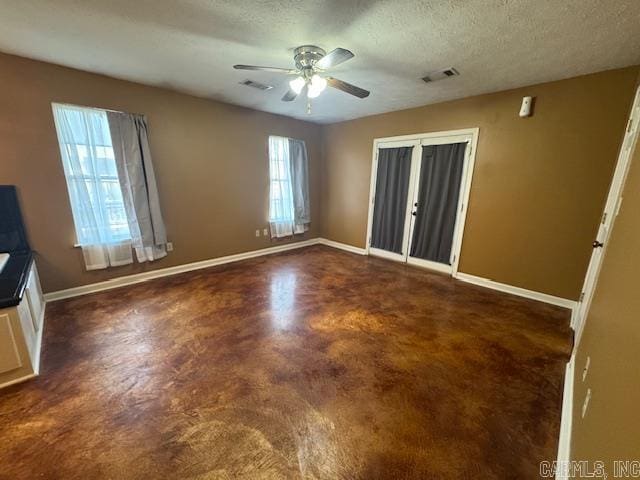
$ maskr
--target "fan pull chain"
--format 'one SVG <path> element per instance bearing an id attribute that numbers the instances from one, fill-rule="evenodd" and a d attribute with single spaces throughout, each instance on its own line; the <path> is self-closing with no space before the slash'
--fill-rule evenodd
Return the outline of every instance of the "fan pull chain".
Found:
<path id="1" fill-rule="evenodd" d="M 307 113 L 309 116 L 312 112 L 311 109 L 311 101 L 308 97 L 307 100 Z"/>

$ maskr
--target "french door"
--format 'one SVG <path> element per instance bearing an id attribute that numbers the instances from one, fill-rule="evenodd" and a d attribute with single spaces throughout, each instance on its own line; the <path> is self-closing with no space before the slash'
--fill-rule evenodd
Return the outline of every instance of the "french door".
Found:
<path id="1" fill-rule="evenodd" d="M 413 198 L 413 193 L 416 174 L 415 170 L 419 154 L 419 141 L 400 141 L 380 143 L 376 153 L 375 187 L 370 229 L 369 234 L 369 252 L 374 255 L 394 260 L 406 262 L 408 249 L 407 242 L 410 235 L 411 217 L 412 210 L 409 200 Z"/>
<path id="2" fill-rule="evenodd" d="M 465 216 L 473 166 L 473 154 L 477 136 L 477 129 L 460 131 L 434 133 L 388 139 L 379 139 L 374 142 L 374 150 L 368 235 L 368 252 L 373 255 L 453 274 L 457 271 Z"/>

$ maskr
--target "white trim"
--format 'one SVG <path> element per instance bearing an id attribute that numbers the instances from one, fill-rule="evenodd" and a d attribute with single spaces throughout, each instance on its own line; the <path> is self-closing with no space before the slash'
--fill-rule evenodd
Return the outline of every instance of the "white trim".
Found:
<path id="1" fill-rule="evenodd" d="M 375 256 L 377 257 L 402 263 L 406 263 L 406 258 L 404 253 L 398 253 L 384 250 L 373 247 L 369 247 L 367 255 Z"/>
<path id="2" fill-rule="evenodd" d="M 390 148 L 395 148 L 408 147 L 417 146 L 421 144 L 415 139 L 410 139 L 402 141 L 388 141 L 385 139 L 381 139 L 377 144 L 377 148 L 381 149 Z"/>
<path id="3" fill-rule="evenodd" d="M 450 276 L 452 275 L 452 265 L 427 260 L 415 257 L 411 257 L 410 254 L 407 258 L 407 264 L 410 265 L 415 266 L 437 272 L 444 273 Z"/>
<path id="4" fill-rule="evenodd" d="M 526 298 L 562 307 L 573 310 L 577 302 L 575 301 L 551 295 L 501 283 L 492 280 L 464 273 L 458 272 L 455 278 L 464 282 L 473 284 Z"/>
<path id="5" fill-rule="evenodd" d="M 327 246 L 346 251 L 352 253 L 360 255 L 366 255 L 366 250 L 363 248 L 357 247 L 343 243 L 330 240 L 323 238 L 319 238 L 317 243 Z"/>
<path id="6" fill-rule="evenodd" d="M 559 442 L 558 446 L 556 480 L 565 480 L 568 478 L 564 474 L 562 466 L 567 464 L 570 460 L 571 450 L 572 421 L 573 409 L 573 393 L 575 361 L 575 352 L 566 366 L 563 393 Z"/>
<path id="7" fill-rule="evenodd" d="M 42 344 L 43 334 L 45 322 L 46 298 L 43 303 L 43 304 L 39 321 L 39 329 L 37 333 L 36 346 L 34 354 L 32 361 L 32 365 L 34 372 L 34 376 L 39 375 L 40 367 L 40 361 Z"/>
<path id="8" fill-rule="evenodd" d="M 370 254 L 371 237 L 375 196 L 375 190 L 377 177 L 377 173 L 378 151 L 379 147 L 378 142 L 374 138 L 372 150 L 372 160 L 370 176 L 370 186 L 367 223 L 365 246 L 366 254 Z"/>
<path id="9" fill-rule="evenodd" d="M 576 331 L 576 327 L 578 322 L 580 304 L 577 300 L 572 310 L 571 320 L 570 321 L 570 328 L 574 330 L 574 334 L 575 336 Z M 575 350 L 575 338 L 574 336 L 574 348 Z"/>
<path id="10" fill-rule="evenodd" d="M 449 136 L 466 135 L 470 134 L 479 129 L 477 128 L 468 128 L 466 129 L 462 129 L 445 131 L 421 133 L 417 134 L 412 134 L 390 137 L 378 138 L 374 139 L 374 142 L 378 141 L 382 143 L 397 142 L 416 140 L 420 140 L 424 138 L 437 138 L 445 136 Z"/>
<path id="11" fill-rule="evenodd" d="M 423 140 L 417 140 L 417 147 L 413 149 L 412 153 L 407 206 L 405 225 L 405 233 L 403 239 L 403 257 L 401 261 L 409 264 L 414 229 L 415 227 L 415 217 L 412 212 L 416 211 L 415 205 L 418 201 L 420 186 L 419 184 L 422 159 L 423 144 Z M 421 266 L 425 268 L 431 266 L 423 263 Z M 374 207 L 373 201 L 370 207 Z"/>
<path id="12" fill-rule="evenodd" d="M 8 381 L 4 383 L 0 384 L 0 389 L 16 384 L 21 383 L 36 377 L 39 374 L 35 373 L 30 373 L 30 374 Z"/>
<path id="13" fill-rule="evenodd" d="M 281 252 L 306 247 L 320 243 L 320 239 L 316 238 L 302 241 L 226 256 L 146 272 L 119 277 L 105 281 L 62 290 L 44 294 L 45 300 L 49 302 L 88 294 L 148 281 L 153 279 L 210 267 Z"/>
<path id="14" fill-rule="evenodd" d="M 457 224 L 454 233 L 454 242 L 452 246 L 452 252 L 453 258 L 452 265 L 452 274 L 455 278 L 458 272 L 466 221 L 475 164 L 479 132 L 478 128 L 471 129 L 472 138 L 468 146 L 468 153 L 469 157 L 465 163 L 463 175 L 463 190 L 460 195 L 459 200 L 463 204 L 459 206 L 459 213 L 456 222 Z"/>
<path id="15" fill-rule="evenodd" d="M 185 264 L 147 272 L 120 277 L 105 281 L 44 294 L 44 298 L 48 302 L 74 297 L 139 283 L 153 279 L 224 264 L 319 244 L 360 255 L 367 255 L 366 249 L 323 238 L 316 238 L 308 240 L 252 251 Z M 458 272 L 455 278 L 465 282 L 535 300 L 571 309 L 576 305 L 575 301 L 553 296 L 546 294 L 532 291 L 464 273 Z"/>
<path id="16" fill-rule="evenodd" d="M 479 128 L 473 128 L 380 138 L 375 138 L 373 142 L 367 227 L 367 232 L 365 249 L 366 253 L 408 263 L 408 252 L 404 252 L 402 260 L 396 253 L 391 257 L 375 251 L 370 247 L 377 173 L 378 149 L 383 148 L 406 146 L 415 146 L 464 142 L 468 142 L 462 178 L 462 186 L 459 197 L 458 212 L 451 254 L 452 258 L 451 265 L 444 268 L 434 268 L 435 270 L 448 273 L 455 277 L 457 273 L 460 257 L 475 163 L 479 132 Z M 416 160 L 412 157 L 412 167 L 410 177 L 410 187 L 404 238 L 405 250 L 409 249 L 412 225 L 410 213 L 413 209 L 417 171 Z M 415 149 L 413 155 L 420 155 L 419 149 Z M 433 268 L 429 265 L 422 264 L 418 265 L 427 268 Z"/>

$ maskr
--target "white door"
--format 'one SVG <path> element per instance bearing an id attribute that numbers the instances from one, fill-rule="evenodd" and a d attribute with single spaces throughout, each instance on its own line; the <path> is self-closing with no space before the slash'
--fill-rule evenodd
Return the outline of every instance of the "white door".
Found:
<path id="1" fill-rule="evenodd" d="M 411 205 L 408 200 L 413 198 L 413 191 L 415 171 L 417 164 L 416 160 L 420 153 L 420 140 L 410 140 L 408 141 L 401 141 L 381 142 L 377 144 L 373 168 L 375 182 L 372 182 L 372 191 L 369 236 L 368 242 L 370 254 L 397 261 L 406 262 L 407 254 L 407 245 L 409 237 L 411 210 Z M 388 209 L 387 216 L 393 215 L 396 220 L 396 225 L 399 230 L 395 236 L 400 238 L 394 242 L 385 241 L 377 236 L 378 227 L 377 222 L 381 222 L 381 213 L 383 209 Z M 391 205 L 383 191 L 386 181 L 393 184 L 407 198 L 397 199 L 397 204 Z M 396 162 L 403 161 L 408 162 L 408 167 L 395 172 L 396 177 L 388 180 L 382 171 L 388 166 L 393 169 L 394 165 L 382 165 L 383 162 Z M 391 159 L 383 154 L 391 152 L 397 152 L 403 149 L 410 149 L 409 155 L 401 159 L 395 157 Z"/>
<path id="2" fill-rule="evenodd" d="M 579 344 L 585 321 L 593 296 L 595 288 L 600 271 L 604 253 L 607 246 L 613 223 L 618 213 L 623 199 L 621 195 L 629 168 L 631 157 L 638 139 L 640 116 L 640 87 L 636 93 L 634 102 L 615 170 L 597 236 L 593 243 L 593 251 L 574 318 L 573 327 L 576 333 L 575 346 Z"/>
<path id="3" fill-rule="evenodd" d="M 473 169 L 475 150 L 478 134 L 478 129 L 463 130 L 414 135 L 375 140 L 373 157 L 367 244 L 367 250 L 369 254 L 397 261 L 404 262 L 452 274 L 456 273 L 458 264 Z M 453 238 L 449 257 L 441 262 L 432 261 L 421 257 L 418 253 L 411 254 L 420 191 L 420 171 L 424 147 L 448 144 L 466 143 L 460 186 L 455 208 L 456 214 Z M 382 191 L 385 187 L 388 176 L 386 172 L 389 166 L 389 150 L 381 152 L 386 149 L 401 149 L 410 148 L 411 167 L 403 170 L 401 175 L 395 174 L 401 178 L 406 189 L 400 189 L 405 196 L 399 204 L 394 204 L 393 209 L 397 222 L 393 225 L 396 230 L 393 245 L 380 241 L 381 208 L 389 206 L 388 196 Z"/>
<path id="4" fill-rule="evenodd" d="M 453 273 L 453 266 L 457 256 L 460 242 L 457 237 L 461 235 L 460 225 L 464 203 L 464 196 L 466 180 L 466 169 L 468 169 L 471 149 L 469 146 L 473 139 L 471 134 L 465 135 L 450 135 L 438 137 L 430 137 L 421 140 L 421 150 L 426 147 L 439 145 L 466 144 L 464 153 L 463 168 L 460 174 L 459 183 L 459 192 L 455 199 L 455 223 L 452 240 L 447 258 L 439 261 L 425 258 L 414 247 L 414 242 L 418 241 L 415 231 L 416 226 L 420 220 L 421 208 L 426 207 L 420 204 L 421 194 L 426 186 L 421 184 L 422 152 L 417 163 L 411 206 L 411 224 L 409 233 L 407 263 L 447 273 Z"/>

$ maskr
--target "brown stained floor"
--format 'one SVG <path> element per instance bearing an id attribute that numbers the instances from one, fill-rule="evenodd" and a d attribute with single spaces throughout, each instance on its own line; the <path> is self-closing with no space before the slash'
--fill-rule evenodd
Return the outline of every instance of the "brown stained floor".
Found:
<path id="1" fill-rule="evenodd" d="M 571 346 L 568 311 L 462 283 L 445 276 L 394 263 L 318 246 L 156 280 L 48 305 L 41 376 L 35 380 L 0 391 L 0 478 L 13 479 L 470 479 L 538 479 L 538 462 L 556 458 L 563 374 Z"/>

